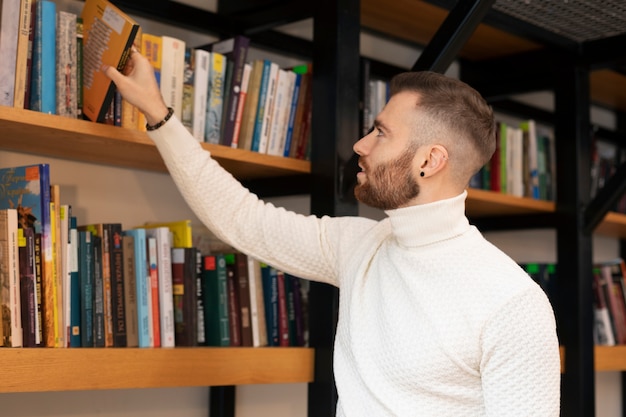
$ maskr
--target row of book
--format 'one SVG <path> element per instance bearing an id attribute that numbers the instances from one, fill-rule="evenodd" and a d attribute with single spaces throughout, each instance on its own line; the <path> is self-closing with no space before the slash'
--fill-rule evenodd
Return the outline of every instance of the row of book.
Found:
<path id="1" fill-rule="evenodd" d="M 595 344 L 605 346 L 626 345 L 626 264 L 622 257 L 594 264 L 591 272 L 592 278 L 592 286 L 589 290 L 593 292 L 593 304 L 594 320 L 593 335 Z M 521 265 L 534 280 L 545 290 L 556 312 L 560 307 L 559 302 L 557 268 L 555 264 L 549 263 L 525 263 Z"/>
<path id="2" fill-rule="evenodd" d="M 128 57 L 129 48 L 133 45 L 149 59 L 154 68 L 165 102 L 199 141 L 255 151 L 260 153 L 304 159 L 308 158 L 311 112 L 311 64 L 285 68 L 268 59 L 248 60 L 249 38 L 241 35 L 204 45 L 192 46 L 175 37 L 144 33 L 138 23 L 107 0 L 86 0 L 81 15 L 59 10 L 53 0 L 8 0 L 1 3 L 0 55 L 4 57 L 0 66 L 0 105 L 11 106 L 141 130 L 145 130 L 145 119 L 134 107 L 121 98 L 110 81 L 100 69 L 104 63 L 122 69 Z"/>
<path id="3" fill-rule="evenodd" d="M 13 347 L 157 347 L 194 346 L 302 346 L 307 343 L 306 318 L 307 287 L 301 280 L 228 248 L 208 253 L 193 243 L 190 220 L 148 224 L 126 229 L 120 223 L 79 224 L 69 205 L 62 203 L 59 185 L 50 184 L 50 168 L 46 163 L 0 169 L 1 187 L 0 202 L 0 345 Z"/>

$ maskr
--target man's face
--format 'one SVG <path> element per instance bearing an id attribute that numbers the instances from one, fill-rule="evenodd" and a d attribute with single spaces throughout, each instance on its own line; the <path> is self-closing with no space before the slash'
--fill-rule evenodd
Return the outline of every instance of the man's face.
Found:
<path id="1" fill-rule="evenodd" d="M 406 206 L 419 195 L 419 188 L 415 176 L 414 161 L 417 148 L 413 143 L 415 112 L 417 94 L 403 92 L 395 95 L 391 98 L 381 113 L 377 117 L 373 131 L 361 139 L 354 147 L 355 152 L 360 156 L 359 165 L 362 171 L 357 174 L 357 185 L 355 189 L 355 197 L 363 203 L 379 209 L 388 210 Z"/>

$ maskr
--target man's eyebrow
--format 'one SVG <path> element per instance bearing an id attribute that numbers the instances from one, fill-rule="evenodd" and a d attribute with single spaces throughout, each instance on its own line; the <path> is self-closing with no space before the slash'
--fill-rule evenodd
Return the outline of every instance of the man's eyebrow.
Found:
<path id="1" fill-rule="evenodd" d="M 389 131 L 389 129 L 383 122 L 378 119 L 377 118 L 374 122 L 374 128 L 385 131 Z"/>

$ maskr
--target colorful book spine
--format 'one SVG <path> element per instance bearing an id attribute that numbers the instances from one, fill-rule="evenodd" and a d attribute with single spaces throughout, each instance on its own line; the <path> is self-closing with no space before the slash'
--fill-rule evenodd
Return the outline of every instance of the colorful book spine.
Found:
<path id="1" fill-rule="evenodd" d="M 231 82 L 224 87 L 228 90 L 227 98 L 225 105 L 223 128 L 221 144 L 228 146 L 237 147 L 234 138 L 235 126 L 241 93 L 244 74 L 244 69 L 246 62 L 250 39 L 241 35 L 239 35 L 228 39 L 214 43 L 211 50 L 224 55 L 233 64 Z"/>
<path id="2" fill-rule="evenodd" d="M 81 347 L 81 321 L 80 282 L 79 257 L 79 238 L 77 226 L 77 219 L 73 215 L 70 219 L 69 243 L 68 256 L 69 282 L 68 288 L 69 292 L 67 297 L 69 301 L 69 329 L 67 338 L 68 342 L 68 347 Z"/>
<path id="3" fill-rule="evenodd" d="M 200 142 L 204 141 L 205 128 L 206 124 L 206 115 L 207 97 L 209 81 L 210 57 L 210 52 L 197 48 L 193 50 L 194 57 L 193 98 L 193 106 L 192 135 Z"/>
<path id="4" fill-rule="evenodd" d="M 159 296 L 159 285 L 157 257 L 157 253 L 156 238 L 150 236 L 146 233 L 147 245 L 148 269 L 150 293 L 151 319 L 152 337 L 153 343 L 152 347 L 161 347 L 161 336 Z"/>
<path id="5" fill-rule="evenodd" d="M 244 71 L 242 81 L 241 89 L 239 93 L 238 106 L 234 128 L 233 132 L 233 136 L 231 146 L 234 148 L 239 148 L 239 141 L 245 105 L 247 101 L 251 73 L 252 71 L 252 64 L 246 63 L 244 67 Z"/>
<path id="6" fill-rule="evenodd" d="M 80 302 L 80 310 L 81 314 L 80 327 L 81 347 L 94 347 L 94 336 L 93 323 L 94 319 L 93 310 L 94 269 L 93 258 L 93 249 L 91 232 L 83 230 L 78 232 L 79 244 L 78 252 L 79 262 Z"/>
<path id="7" fill-rule="evenodd" d="M 148 260 L 147 255 L 147 242 L 145 229 L 139 228 L 124 231 L 124 234 L 133 237 L 135 257 L 135 277 L 137 292 L 137 311 L 138 347 L 153 347 L 151 328 L 150 301 L 151 291 L 149 285 L 147 264 Z"/>
<path id="8" fill-rule="evenodd" d="M 195 60 L 194 49 L 190 47 L 185 47 L 184 64 L 183 91 L 182 99 L 181 120 L 182 123 L 193 136 L 194 99 L 194 82 L 195 74 Z"/>
<path id="9" fill-rule="evenodd" d="M 224 82 L 226 67 L 226 60 L 223 54 L 211 52 L 211 62 L 209 72 L 209 81 L 206 112 L 205 135 L 205 142 L 213 144 L 219 144 L 221 135 L 221 124 L 223 108 L 224 88 Z"/>
<path id="10" fill-rule="evenodd" d="M 230 346 L 230 336 L 228 310 L 226 263 L 223 254 L 216 254 L 203 256 L 202 287 L 202 291 L 204 298 L 205 315 L 204 319 L 205 325 L 205 343 L 209 346 Z"/>
<path id="11" fill-rule="evenodd" d="M 30 109 L 36 111 L 52 114 L 56 114 L 56 4 L 49 0 L 39 0 L 35 2 L 36 6 L 34 36 L 33 40 L 31 85 L 30 94 Z"/>
<path id="12" fill-rule="evenodd" d="M 271 76 L 272 62 L 266 59 L 267 60 L 263 60 L 263 67 L 259 87 L 257 106 L 254 118 L 254 127 L 251 142 L 251 150 L 254 151 L 259 152 L 264 120 L 265 120 L 266 106 L 270 76 Z"/>
<path id="13" fill-rule="evenodd" d="M 123 241 L 122 243 L 123 233 L 121 223 L 106 223 L 109 250 L 110 288 L 109 294 L 110 294 L 112 338 L 112 343 L 114 347 L 123 347 L 127 346 L 125 299 L 125 292 L 124 288 L 125 282 L 124 276 Z"/>
<path id="14" fill-rule="evenodd" d="M 57 100 L 56 107 L 58 115 L 73 118 L 77 118 L 77 44 L 76 25 L 77 15 L 73 13 L 64 11 L 59 11 L 57 15 L 57 33 L 56 31 L 57 40 L 56 82 Z"/>
<path id="15" fill-rule="evenodd" d="M 138 333 L 137 290 L 135 274 L 135 266 L 134 237 L 125 233 L 122 237 L 124 262 L 124 292 L 126 328 L 127 338 L 127 347 L 138 347 Z"/>
<path id="16" fill-rule="evenodd" d="M 156 266 L 158 281 L 158 291 L 160 326 L 160 341 L 161 347 L 175 347 L 175 342 L 173 294 L 172 281 L 172 259 L 171 254 L 172 246 L 171 242 L 170 231 L 168 227 L 164 227 L 150 228 L 146 229 L 147 236 L 155 239 L 156 247 Z"/>
<path id="17" fill-rule="evenodd" d="M 267 86 L 266 97 L 264 107 L 263 117 L 259 139 L 257 152 L 262 153 L 267 153 L 269 142 L 270 132 L 272 125 L 272 118 L 276 95 L 278 76 L 280 68 L 277 63 L 271 62 L 270 71 Z"/>
<path id="18" fill-rule="evenodd" d="M 289 113 L 289 116 L 287 124 L 287 130 L 285 138 L 285 142 L 283 154 L 284 157 L 289 157 L 291 152 L 292 141 L 294 128 L 299 100 L 300 94 L 300 89 L 302 77 L 302 74 L 296 73 L 295 75 L 294 86 Z"/>
<path id="19" fill-rule="evenodd" d="M 14 108 L 25 108 L 25 97 L 29 80 L 29 68 L 28 63 L 30 55 L 30 48 L 29 41 L 31 29 L 31 24 L 33 5 L 32 0 L 21 0 L 20 7 L 18 33 L 17 47 L 15 65 L 15 79 Z"/>

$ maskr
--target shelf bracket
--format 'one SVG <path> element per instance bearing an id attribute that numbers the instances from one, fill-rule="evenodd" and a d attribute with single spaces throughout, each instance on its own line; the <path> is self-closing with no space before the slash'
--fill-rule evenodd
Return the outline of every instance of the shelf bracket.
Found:
<path id="1" fill-rule="evenodd" d="M 461 1 L 451 10 L 441 26 L 423 51 L 412 69 L 414 71 L 428 70 L 437 72 L 444 73 L 457 56 L 458 53 L 495 2 L 495 0 L 475 0 L 471 1 Z"/>

